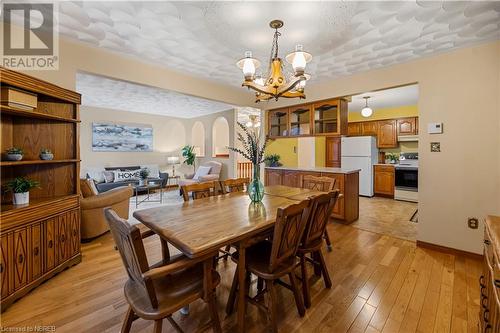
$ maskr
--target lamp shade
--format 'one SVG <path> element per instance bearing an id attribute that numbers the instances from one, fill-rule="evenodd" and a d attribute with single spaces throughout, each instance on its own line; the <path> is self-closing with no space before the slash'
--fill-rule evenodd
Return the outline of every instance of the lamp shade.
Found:
<path id="1" fill-rule="evenodd" d="M 168 157 L 167 158 L 167 163 L 172 165 L 175 164 L 179 164 L 180 162 L 180 158 L 177 156 L 170 156 Z"/>
<path id="2" fill-rule="evenodd" d="M 373 114 L 373 110 L 371 108 L 367 107 L 366 107 L 361 110 L 361 115 L 364 117 L 369 117 Z"/>

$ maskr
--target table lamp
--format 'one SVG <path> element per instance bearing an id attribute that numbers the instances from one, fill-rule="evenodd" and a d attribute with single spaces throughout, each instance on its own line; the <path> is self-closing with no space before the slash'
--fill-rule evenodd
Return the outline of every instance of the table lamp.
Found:
<path id="1" fill-rule="evenodd" d="M 175 165 L 180 163 L 180 158 L 177 156 L 170 156 L 168 157 L 167 158 L 167 163 L 168 165 L 172 165 L 172 177 L 175 177 Z"/>

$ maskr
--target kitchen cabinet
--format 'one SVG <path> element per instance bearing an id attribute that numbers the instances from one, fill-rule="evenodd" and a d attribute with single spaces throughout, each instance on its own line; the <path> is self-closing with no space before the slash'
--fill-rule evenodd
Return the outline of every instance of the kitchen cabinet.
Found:
<path id="1" fill-rule="evenodd" d="M 352 123 L 348 123 L 348 131 L 347 135 L 350 136 L 361 136 L 362 134 L 362 128 L 361 130 L 362 123 L 358 122 L 350 122 Z"/>
<path id="2" fill-rule="evenodd" d="M 304 106 L 293 107 L 289 109 L 290 127 L 290 136 L 295 136 L 310 135 L 312 134 L 311 117 L 312 113 L 311 112 L 311 105 L 302 105 Z"/>
<path id="3" fill-rule="evenodd" d="M 341 137 L 326 137 L 325 144 L 325 153 L 326 157 L 325 162 L 326 167 L 341 167 Z"/>
<path id="4" fill-rule="evenodd" d="M 374 191 L 375 195 L 394 197 L 395 177 L 395 171 L 394 166 L 390 165 L 374 165 Z"/>
<path id="5" fill-rule="evenodd" d="M 285 170 L 283 173 L 283 178 L 282 183 L 281 185 L 293 187 L 301 187 L 302 185 L 302 176 L 300 172 L 298 171 L 293 171 Z"/>
<path id="6" fill-rule="evenodd" d="M 314 134 L 340 134 L 340 123 L 341 119 L 340 112 L 340 104 L 339 100 L 331 100 L 313 104 Z"/>
<path id="7" fill-rule="evenodd" d="M 383 120 L 378 122 L 377 141 L 377 148 L 394 148 L 398 146 L 397 135 L 397 131 L 396 127 L 397 121 L 394 119 L 390 120 Z"/>
<path id="8" fill-rule="evenodd" d="M 269 111 L 268 116 L 268 132 L 269 136 L 275 138 L 280 137 L 284 137 L 288 136 L 289 132 L 289 115 L 288 108 L 283 108 L 285 109 L 280 109 Z"/>
<path id="9" fill-rule="evenodd" d="M 282 180 L 283 174 L 282 170 L 266 169 L 265 172 L 265 185 L 268 186 L 276 185 L 280 185 L 282 184 Z"/>
<path id="10" fill-rule="evenodd" d="M 361 135 L 366 136 L 376 136 L 378 133 L 378 121 L 368 121 L 366 122 L 361 122 Z"/>
<path id="11" fill-rule="evenodd" d="M 410 117 L 408 118 L 403 118 L 397 119 L 397 135 L 400 136 L 409 135 L 413 135 L 417 134 L 416 123 L 417 122 L 415 117 Z"/>

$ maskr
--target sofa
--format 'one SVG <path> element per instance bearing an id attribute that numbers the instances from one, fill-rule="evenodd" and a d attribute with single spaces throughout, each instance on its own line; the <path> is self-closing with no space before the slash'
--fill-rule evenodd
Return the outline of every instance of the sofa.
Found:
<path id="1" fill-rule="evenodd" d="M 130 198 L 133 193 L 132 187 L 128 186 L 117 187 L 109 190 L 104 193 L 98 193 L 95 183 L 89 179 L 80 179 L 80 186 L 81 222 L 81 236 L 82 240 L 90 240 L 103 234 L 109 230 L 108 224 L 104 215 L 104 208 L 111 207 L 121 218 L 128 219 L 129 215 L 129 208 Z"/>
<path id="2" fill-rule="evenodd" d="M 159 171 L 158 165 L 147 165 L 143 166 L 119 166 L 115 167 L 95 168 L 88 168 L 88 171 L 85 177 L 93 179 L 96 184 L 97 192 L 102 193 L 119 187 L 126 186 L 139 183 L 136 179 L 117 181 L 105 181 L 106 177 L 103 176 L 103 172 L 124 171 L 138 171 L 143 168 L 153 169 L 153 173 L 157 173 L 157 176 L 148 177 L 148 182 L 158 182 L 163 187 L 167 186 L 168 180 L 168 173 L 164 173 Z"/>
<path id="3" fill-rule="evenodd" d="M 202 182 L 213 181 L 219 181 L 220 175 L 222 168 L 222 163 L 215 161 L 209 161 L 200 165 L 200 167 L 208 167 L 209 169 L 208 174 L 196 177 L 197 172 L 190 174 L 186 174 L 183 179 L 179 179 L 179 189 L 183 186 Z"/>

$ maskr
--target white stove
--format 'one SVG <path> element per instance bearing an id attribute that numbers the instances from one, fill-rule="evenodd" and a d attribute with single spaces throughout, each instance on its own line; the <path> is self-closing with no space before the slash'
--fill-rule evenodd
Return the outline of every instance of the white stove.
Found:
<path id="1" fill-rule="evenodd" d="M 397 200 L 409 201 L 414 202 L 418 202 L 418 153 L 400 153 L 400 159 L 399 164 L 395 166 L 395 193 L 394 198 Z"/>

